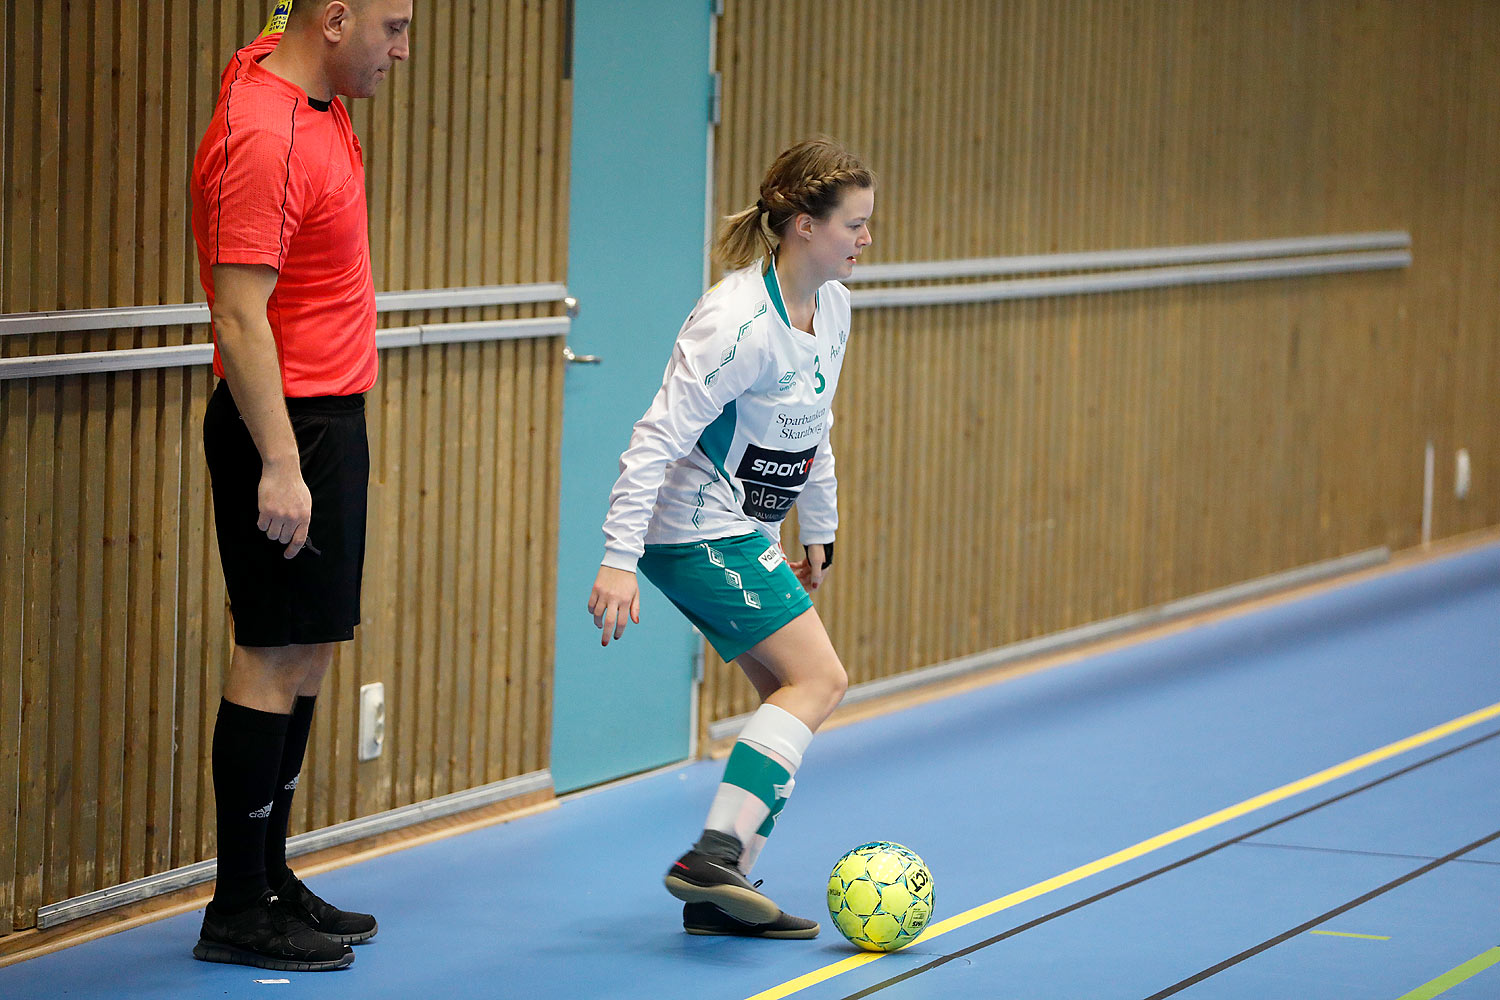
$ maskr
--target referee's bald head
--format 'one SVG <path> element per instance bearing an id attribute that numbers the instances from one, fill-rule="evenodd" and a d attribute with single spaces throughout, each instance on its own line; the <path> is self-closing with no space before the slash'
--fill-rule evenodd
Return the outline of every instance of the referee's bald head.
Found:
<path id="1" fill-rule="evenodd" d="M 298 60 L 336 93 L 348 97 L 373 97 L 377 87 L 397 61 L 404 61 L 409 55 L 409 29 L 413 13 L 413 0 L 295 0 L 288 12 L 279 6 L 277 14 L 285 13 L 286 20 L 281 45 L 288 47 L 289 59 Z"/>

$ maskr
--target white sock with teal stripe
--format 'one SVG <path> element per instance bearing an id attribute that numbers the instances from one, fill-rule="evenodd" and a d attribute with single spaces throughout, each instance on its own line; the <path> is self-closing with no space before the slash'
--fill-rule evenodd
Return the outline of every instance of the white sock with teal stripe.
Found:
<path id="1" fill-rule="evenodd" d="M 704 830 L 729 834 L 738 840 L 742 848 L 739 863 L 740 871 L 748 875 L 794 786 L 793 779 L 813 734 L 799 719 L 774 705 L 764 703 L 747 722 L 731 752 L 722 782 L 710 808 Z"/>
<path id="2" fill-rule="evenodd" d="M 795 781 L 789 776 L 783 788 L 783 793 L 776 801 L 766 818 L 748 840 L 744 841 L 741 857 L 737 866 L 743 875 L 748 877 L 764 846 L 776 822 L 777 818 L 795 786 Z"/>

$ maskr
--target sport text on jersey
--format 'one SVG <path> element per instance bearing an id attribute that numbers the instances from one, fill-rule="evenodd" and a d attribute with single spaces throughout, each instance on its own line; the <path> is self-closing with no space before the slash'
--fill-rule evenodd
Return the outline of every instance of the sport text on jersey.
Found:
<path id="1" fill-rule="evenodd" d="M 748 516 L 767 523 L 776 523 L 785 519 L 810 475 L 817 447 L 795 453 L 777 452 L 748 443 L 735 475 L 745 484 L 745 497 L 742 508 Z"/>

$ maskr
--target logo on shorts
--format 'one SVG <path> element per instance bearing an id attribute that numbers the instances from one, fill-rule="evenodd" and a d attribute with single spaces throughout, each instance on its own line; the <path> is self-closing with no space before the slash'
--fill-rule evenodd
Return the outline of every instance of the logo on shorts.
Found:
<path id="1" fill-rule="evenodd" d="M 784 556 L 779 545 L 773 545 L 758 557 L 758 560 L 768 572 L 772 571 L 784 561 Z"/>
<path id="2" fill-rule="evenodd" d="M 762 607 L 760 599 L 757 593 L 748 591 L 743 592 L 745 603 L 749 606 L 756 609 L 761 609 Z"/>
<path id="3" fill-rule="evenodd" d="M 726 579 L 730 586 L 739 589 L 742 585 L 742 580 L 740 574 L 733 570 L 727 568 L 724 570 Z"/>

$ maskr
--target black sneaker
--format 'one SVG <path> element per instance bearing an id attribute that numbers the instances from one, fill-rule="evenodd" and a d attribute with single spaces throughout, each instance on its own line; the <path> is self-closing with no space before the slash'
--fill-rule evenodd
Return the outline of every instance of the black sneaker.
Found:
<path id="1" fill-rule="evenodd" d="M 345 968 L 354 961 L 352 949 L 314 930 L 296 916 L 275 893 L 267 892 L 244 911 L 227 914 L 219 912 L 211 902 L 206 909 L 199 941 L 193 950 L 194 957 L 204 961 L 245 965 L 280 971 L 325 971 Z"/>
<path id="2" fill-rule="evenodd" d="M 377 934 L 378 926 L 375 917 L 368 914 L 340 910 L 325 901 L 309 890 L 296 876 L 292 875 L 283 886 L 275 890 L 291 913 L 312 929 L 341 944 L 351 945 L 367 942 Z"/>
<path id="3" fill-rule="evenodd" d="M 674 863 L 664 877 L 665 886 L 673 896 L 687 903 L 712 903 L 738 920 L 752 924 L 763 924 L 776 920 L 781 914 L 780 908 L 749 883 L 732 862 L 691 850 Z"/>
<path id="4" fill-rule="evenodd" d="M 683 926 L 686 933 L 698 935 L 725 935 L 787 939 L 814 939 L 821 929 L 815 921 L 782 913 L 770 923 L 755 924 L 747 923 L 730 915 L 712 903 L 686 903 L 683 909 Z"/>

